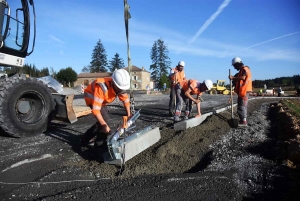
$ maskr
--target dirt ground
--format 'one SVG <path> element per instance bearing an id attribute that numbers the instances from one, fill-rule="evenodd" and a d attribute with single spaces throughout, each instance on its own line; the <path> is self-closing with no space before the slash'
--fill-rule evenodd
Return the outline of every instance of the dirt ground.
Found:
<path id="1" fill-rule="evenodd" d="M 86 117 L 86 120 L 72 126 L 56 127 L 46 133 L 47 137 L 42 140 L 40 151 L 28 145 L 30 151 L 24 147 L 24 151 L 49 157 L 49 161 L 44 161 L 45 166 L 32 165 L 30 169 L 21 169 L 25 180 L 32 178 L 36 183 L 12 188 L 1 183 L 0 188 L 4 193 L 2 199 L 7 200 L 45 200 L 64 200 L 68 198 L 78 200 L 115 200 L 119 199 L 132 200 L 270 200 L 300 200 L 299 139 L 299 119 L 293 117 L 285 107 L 278 101 L 282 99 L 257 99 L 249 101 L 248 114 L 249 127 L 236 129 L 230 127 L 231 112 L 227 111 L 208 117 L 201 125 L 182 131 L 176 131 L 172 128 L 173 122 L 171 118 L 167 117 L 168 111 L 165 106 L 166 102 L 155 101 L 155 94 L 139 101 L 136 109 L 143 109 L 138 124 L 142 127 L 153 123 L 160 128 L 161 137 L 160 141 L 127 162 L 123 168 L 116 166 L 104 164 L 99 158 L 100 153 L 92 147 L 81 148 L 78 143 L 78 137 L 86 128 L 87 123 L 92 124 L 92 118 Z M 6 181 L 20 181 L 20 178 L 13 178 L 21 172 L 14 168 L 7 169 L 12 163 L 2 156 L 1 174 Z M 68 185 L 64 183 L 49 187 L 50 184 L 40 184 L 39 181 L 58 181 L 64 179 L 77 179 L 92 179 L 98 183 L 73 182 Z M 202 113 L 211 110 L 215 100 L 206 95 Z M 118 113 L 118 103 L 112 107 L 111 115 Z M 3 139 L 6 144 L 5 150 L 10 150 L 9 144 L 13 140 Z M 35 169 L 42 172 L 37 175 L 31 174 Z M 49 153 L 56 157 L 55 162 L 50 159 Z M 226 104 L 227 97 L 216 97 L 219 101 L 223 98 Z M 300 99 L 292 99 L 296 104 L 300 104 Z M 5 151 L 11 153 L 12 157 L 14 152 Z M 14 163 L 18 162 L 15 158 Z"/>
<path id="2" fill-rule="evenodd" d="M 185 131 L 174 131 L 170 124 L 161 125 L 161 140 L 141 154 L 126 162 L 125 168 L 122 173 L 118 167 L 105 164 L 98 161 L 82 160 L 78 163 L 74 164 L 87 169 L 99 177 L 109 178 L 113 178 L 121 174 L 121 178 L 134 177 L 142 175 L 152 175 L 182 173 L 193 173 L 202 171 L 216 167 L 220 170 L 228 169 L 231 166 L 227 164 L 215 164 L 225 160 L 225 163 L 241 163 L 241 159 L 250 166 L 251 164 L 261 160 L 261 157 L 266 154 L 267 159 L 292 168 L 299 169 L 299 146 L 299 121 L 291 120 L 292 116 L 288 115 L 287 111 L 283 112 L 282 105 L 273 100 L 256 99 L 249 102 L 248 112 L 249 114 L 249 127 L 242 129 L 232 129 L 229 125 L 228 121 L 231 117 L 231 113 L 227 111 L 214 115 L 210 117 L 198 127 L 190 128 Z M 298 144 L 293 143 L 298 134 Z M 252 154 L 246 153 L 246 150 L 251 150 Z M 269 150 L 265 153 L 259 153 L 264 150 Z M 298 128 L 286 130 L 291 127 Z M 293 100 L 297 103 L 300 100 Z M 292 151 L 291 145 L 295 148 Z M 255 154 L 263 155 L 258 157 Z M 298 149 L 294 147 L 298 145 Z M 236 120 L 239 117 L 235 116 Z"/>

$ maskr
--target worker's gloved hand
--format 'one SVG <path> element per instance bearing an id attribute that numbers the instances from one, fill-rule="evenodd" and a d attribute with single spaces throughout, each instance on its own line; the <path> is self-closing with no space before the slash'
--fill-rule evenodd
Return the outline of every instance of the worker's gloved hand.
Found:
<path id="1" fill-rule="evenodd" d="M 228 101 L 228 103 L 231 103 L 231 98 L 229 98 Z"/>
<path id="2" fill-rule="evenodd" d="M 102 127 L 101 131 L 106 134 L 109 134 L 111 130 L 109 126 L 106 124 L 104 125 L 102 125 Z"/>

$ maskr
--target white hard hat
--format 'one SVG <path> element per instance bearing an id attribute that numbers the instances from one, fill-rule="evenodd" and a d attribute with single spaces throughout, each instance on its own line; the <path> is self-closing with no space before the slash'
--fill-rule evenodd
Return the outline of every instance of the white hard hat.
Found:
<path id="1" fill-rule="evenodd" d="M 213 86 L 213 82 L 211 80 L 207 79 L 208 80 L 204 80 L 204 84 L 205 84 L 208 90 L 210 90 Z"/>
<path id="2" fill-rule="evenodd" d="M 234 65 L 236 63 L 242 63 L 242 62 L 241 58 L 237 57 L 234 57 L 232 60 L 232 65 Z"/>
<path id="3" fill-rule="evenodd" d="M 183 61 L 181 61 L 177 64 L 184 67 L 185 66 L 185 62 Z"/>
<path id="4" fill-rule="evenodd" d="M 128 90 L 130 87 L 130 78 L 129 74 L 126 70 L 122 69 L 118 69 L 117 71 L 116 69 L 112 75 L 112 79 L 113 81 L 119 89 L 124 90 Z"/>

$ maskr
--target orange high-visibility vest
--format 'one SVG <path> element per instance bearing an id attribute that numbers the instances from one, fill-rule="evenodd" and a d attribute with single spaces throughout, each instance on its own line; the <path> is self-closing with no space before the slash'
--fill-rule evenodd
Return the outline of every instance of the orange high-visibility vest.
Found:
<path id="1" fill-rule="evenodd" d="M 189 94 L 193 95 L 197 94 L 197 95 L 201 93 L 200 89 L 200 85 L 201 83 L 196 80 L 191 79 L 189 80 L 184 80 L 182 83 L 182 88 L 184 91 L 185 93 L 189 88 L 191 89 L 191 93 Z"/>
<path id="2" fill-rule="evenodd" d="M 124 106 L 126 106 L 130 104 L 128 96 L 126 92 L 120 94 L 116 94 L 112 86 L 112 82 L 113 82 L 111 77 L 106 77 L 108 78 L 99 78 L 95 80 L 89 85 L 87 87 L 84 91 L 84 98 L 86 102 L 86 105 L 91 107 L 92 108 L 92 112 L 94 115 L 99 114 L 101 109 L 102 105 L 105 105 L 114 101 L 117 95 L 119 98 L 119 100 L 123 102 Z"/>
<path id="3" fill-rule="evenodd" d="M 244 75 L 243 74 L 242 71 L 245 70 L 246 74 L 246 79 L 244 80 L 240 80 L 237 82 L 236 83 L 236 92 L 237 92 L 239 97 L 245 97 L 248 92 L 252 92 L 252 75 L 249 67 L 248 66 L 244 66 L 239 72 L 238 76 L 240 77 Z"/>
<path id="4" fill-rule="evenodd" d="M 174 86 L 178 83 L 182 86 L 182 83 L 185 79 L 185 75 L 184 70 L 180 71 L 176 70 L 178 69 L 176 68 L 171 69 L 175 72 L 174 74 L 170 76 L 171 81 L 171 85 Z"/>

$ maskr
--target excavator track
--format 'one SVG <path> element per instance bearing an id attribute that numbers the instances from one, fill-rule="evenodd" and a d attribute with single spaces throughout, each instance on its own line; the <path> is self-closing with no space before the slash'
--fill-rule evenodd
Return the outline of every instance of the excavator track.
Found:
<path id="1" fill-rule="evenodd" d="M 0 82 L 0 126 L 2 130 L 7 134 L 13 137 L 18 137 L 31 136 L 39 134 L 46 130 L 51 121 L 54 116 L 55 110 L 55 103 L 51 94 L 50 90 L 43 82 L 36 79 L 24 76 L 16 76 L 3 79 Z"/>

